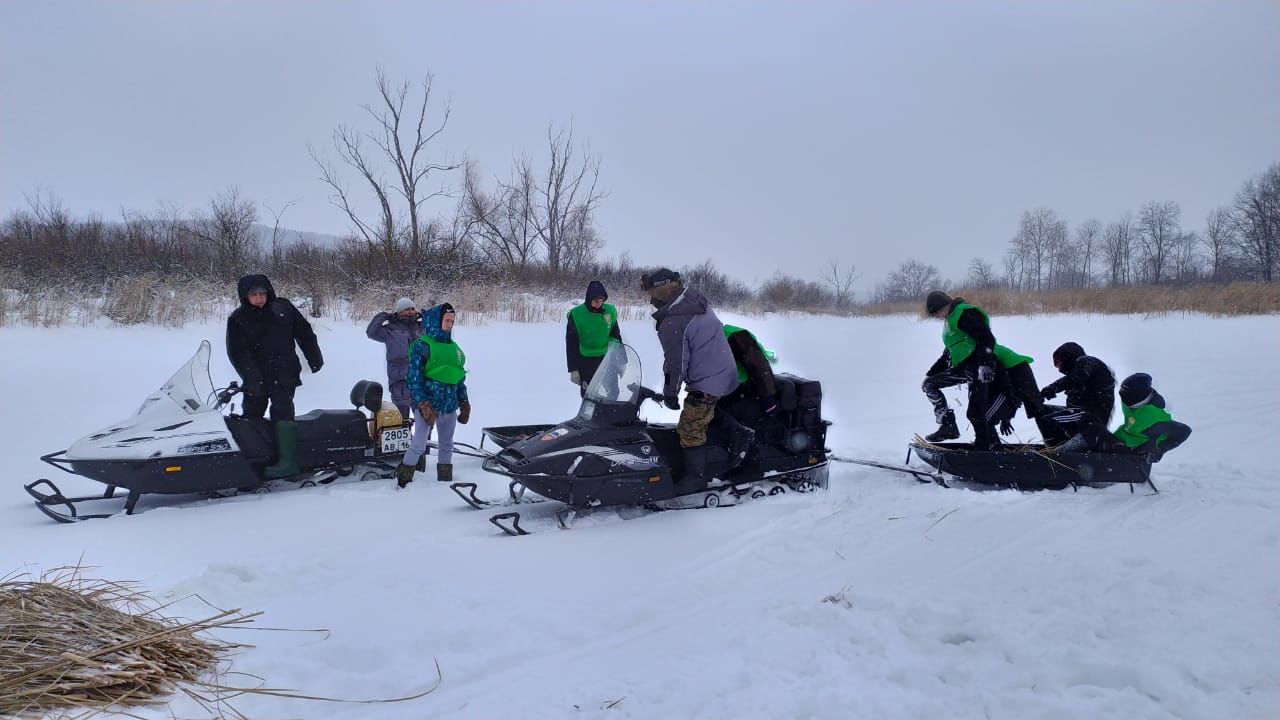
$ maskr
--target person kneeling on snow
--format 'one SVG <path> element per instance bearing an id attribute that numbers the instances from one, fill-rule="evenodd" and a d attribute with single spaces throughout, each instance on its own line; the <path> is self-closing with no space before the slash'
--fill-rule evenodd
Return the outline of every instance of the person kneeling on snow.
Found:
<path id="1" fill-rule="evenodd" d="M 709 428 L 729 438 L 729 468 L 741 463 L 754 437 L 753 431 L 741 425 L 728 414 L 716 412 L 716 401 L 737 389 L 738 381 L 732 352 L 720 322 L 701 293 L 684 286 L 678 273 L 663 268 L 641 277 L 641 288 L 650 295 L 651 303 L 657 310 L 652 314 L 664 355 L 663 400 L 668 408 L 682 411 L 676 429 L 683 452 L 685 474 L 681 482 L 690 486 L 709 481 L 707 469 L 707 434 Z M 683 410 L 677 394 L 683 384 L 687 390 Z"/>
<path id="2" fill-rule="evenodd" d="M 606 354 L 611 339 L 622 342 L 616 307 L 606 303 L 608 295 L 602 283 L 592 279 L 586 290 L 585 302 L 572 308 L 567 314 L 566 341 L 566 355 L 569 377 L 583 395 Z"/>
<path id="3" fill-rule="evenodd" d="M 751 423 L 763 416 L 774 416 L 779 411 L 777 386 L 771 365 L 776 358 L 774 353 L 766 349 L 749 330 L 725 324 L 723 330 L 734 358 L 739 385 L 736 390 L 719 401 L 718 407 L 732 414 L 739 422 Z"/>
<path id="4" fill-rule="evenodd" d="M 300 470 L 296 457 L 297 427 L 295 420 L 294 395 L 301 382 L 301 365 L 295 351 L 295 343 L 302 351 L 312 372 L 319 372 L 324 362 L 317 338 L 310 324 L 288 299 L 277 297 L 268 278 L 260 273 L 240 277 L 237 287 L 240 304 L 227 321 L 226 346 L 229 360 L 242 380 L 244 418 L 263 419 L 269 403 L 276 439 L 276 463 L 266 467 L 263 474 L 268 478 L 280 478 L 298 474 Z"/>
<path id="5" fill-rule="evenodd" d="M 410 345 L 407 381 L 416 416 L 415 429 L 410 446 L 396 472 L 399 487 L 403 488 L 413 480 L 416 465 L 425 452 L 430 429 L 434 427 L 438 432 L 437 481 L 452 482 L 452 464 L 453 438 L 457 423 L 467 424 L 471 410 L 465 379 L 465 354 L 452 337 L 456 314 L 452 305 L 445 303 L 426 310 L 422 315 L 423 335 Z"/>
<path id="6" fill-rule="evenodd" d="M 1045 387 L 1041 392 L 1043 398 L 1048 401 L 1065 392 L 1066 405 L 1045 405 L 1045 411 L 1039 421 L 1042 436 L 1046 443 L 1062 442 L 1090 427 L 1105 430 L 1110 420 L 1114 406 L 1115 378 L 1110 368 L 1098 358 L 1088 355 L 1080 345 L 1074 342 L 1065 342 L 1053 352 L 1053 362 L 1063 377 Z"/>
<path id="7" fill-rule="evenodd" d="M 1122 382 L 1119 393 L 1124 420 L 1123 424 L 1114 431 L 1114 437 L 1129 448 L 1146 455 L 1152 463 L 1159 462 L 1166 453 L 1182 444 L 1191 435 L 1191 427 L 1173 420 L 1166 408 L 1165 399 L 1153 388 L 1151 376 L 1145 373 L 1136 373 L 1128 377 Z"/>

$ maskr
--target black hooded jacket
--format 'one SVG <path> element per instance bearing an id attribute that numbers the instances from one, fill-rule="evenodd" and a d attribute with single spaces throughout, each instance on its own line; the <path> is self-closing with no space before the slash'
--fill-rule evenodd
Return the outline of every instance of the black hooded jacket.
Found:
<path id="1" fill-rule="evenodd" d="M 582 356 L 579 347 L 579 332 L 573 317 L 568 316 L 565 335 L 567 367 L 569 372 L 579 371 L 585 381 L 591 377 L 603 359 L 599 357 L 589 358 Z M 589 283 L 586 292 L 584 302 L 588 311 L 597 314 L 603 312 L 603 308 L 598 310 L 591 307 L 590 302 L 596 298 L 609 299 L 602 283 L 594 280 Z M 610 328 L 610 336 L 621 342 L 620 324 L 616 317 Z"/>
<path id="2" fill-rule="evenodd" d="M 288 299 L 278 298 L 266 275 L 256 274 L 242 277 L 237 286 L 240 305 L 228 318 L 226 343 L 229 360 L 248 389 L 258 385 L 260 393 L 270 393 L 273 386 L 294 387 L 301 385 L 301 367 L 294 348 L 295 341 L 302 350 L 312 371 L 318 371 L 324 363 L 316 336 L 310 324 Z M 249 291 L 259 287 L 267 289 L 268 301 L 262 308 L 254 307 L 247 299 Z"/>
<path id="3" fill-rule="evenodd" d="M 1055 394 L 1065 392 L 1067 406 L 1083 409 L 1100 422 L 1107 424 L 1113 412 L 1116 383 L 1114 375 L 1109 367 L 1097 357 L 1081 354 L 1063 365 L 1064 376 L 1044 388 L 1044 394 Z"/>

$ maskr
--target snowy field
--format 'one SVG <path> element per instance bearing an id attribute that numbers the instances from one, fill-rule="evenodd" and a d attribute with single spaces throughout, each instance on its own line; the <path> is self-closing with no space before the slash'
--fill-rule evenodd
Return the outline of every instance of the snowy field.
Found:
<path id="1" fill-rule="evenodd" d="M 1147 370 L 1193 437 L 1155 469 L 1158 496 L 1121 487 L 1072 493 L 949 490 L 878 470 L 835 464 L 828 493 L 767 499 L 735 507 L 637 516 L 593 515 L 568 532 L 551 529 L 546 513 L 531 512 L 532 537 L 507 538 L 428 475 L 399 493 L 392 482 L 356 483 L 220 500 L 144 498 L 142 515 L 59 526 L 37 511 L 20 485 L 50 476 L 71 494 L 101 487 L 46 468 L 37 458 L 129 413 L 207 338 L 214 343 L 213 381 L 231 380 L 220 325 L 159 328 L 0 328 L 0 394 L 8 402 L 0 428 L 0 572 L 40 570 L 82 560 L 107 578 L 139 581 L 165 601 L 197 594 L 220 607 L 265 611 L 266 627 L 328 628 L 332 635 L 229 631 L 256 646 L 237 655 L 233 668 L 302 692 L 360 698 L 408 695 L 431 684 L 437 659 L 445 677 L 437 692 L 405 705 L 348 705 L 246 696 L 235 705 L 253 718 L 1112 718 L 1280 718 L 1280 473 L 1274 459 L 1280 427 L 1280 317 L 1225 319 L 1173 316 L 995 318 L 1000 341 L 1033 357 L 1041 386 L 1057 377 L 1048 356 L 1061 341 L 1076 340 L 1120 375 Z M 838 454 L 901 463 L 908 439 L 934 426 L 919 380 L 940 351 L 939 324 L 901 317 L 867 319 L 737 318 L 780 355 L 779 369 L 823 380 L 830 447 Z M 575 413 L 578 398 L 564 371 L 562 325 L 460 326 L 454 335 L 467 351 L 474 416 L 459 439 L 478 443 L 482 425 L 560 421 Z M 359 378 L 383 379 L 382 350 L 355 325 L 323 320 L 317 326 L 327 365 L 298 391 L 298 410 L 345 407 L 349 387 Z M 644 359 L 647 384 L 660 383 L 660 357 L 651 324 L 632 322 L 622 332 Z M 477 481 L 489 496 L 506 487 L 469 458 L 457 458 L 456 479 Z M 208 607 L 189 599 L 177 606 L 188 616 L 206 616 Z M 174 700 L 178 718 L 200 714 L 187 700 Z M 674 420 L 675 414 L 648 403 L 651 419 Z M 1034 438 L 1033 425 L 1019 415 L 1018 430 Z M 171 717 L 159 709 L 140 711 L 142 718 Z"/>

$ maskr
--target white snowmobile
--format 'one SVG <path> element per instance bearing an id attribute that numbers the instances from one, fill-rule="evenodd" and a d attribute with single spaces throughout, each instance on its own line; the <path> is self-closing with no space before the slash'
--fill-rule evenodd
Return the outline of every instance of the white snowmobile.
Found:
<path id="1" fill-rule="evenodd" d="M 302 472 L 292 477 L 266 481 L 261 470 L 275 461 L 274 434 L 270 422 L 234 414 L 232 399 L 242 391 L 236 382 L 215 391 L 209 377 L 210 342 L 204 340 L 192 358 L 155 392 L 148 396 L 131 416 L 77 440 L 68 449 L 42 456 L 42 460 L 58 469 L 106 484 L 107 488 L 102 496 L 66 497 L 49 479 L 41 479 L 24 486 L 42 512 L 60 522 L 108 517 L 114 513 L 83 514 L 76 504 L 114 498 L 118 489 L 127 491 L 124 508 L 131 515 L 141 494 L 211 494 L 226 496 L 241 492 L 261 492 L 278 487 L 310 486 L 353 475 L 362 480 L 393 477 L 395 468 L 409 444 L 412 420 L 404 419 L 392 403 L 382 401 L 382 385 L 365 379 L 356 383 L 349 396 L 354 410 L 314 410 L 298 417 L 297 459 Z"/>

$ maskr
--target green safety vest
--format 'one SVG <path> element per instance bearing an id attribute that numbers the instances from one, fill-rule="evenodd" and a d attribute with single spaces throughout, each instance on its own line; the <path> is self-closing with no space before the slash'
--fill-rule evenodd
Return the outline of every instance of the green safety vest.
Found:
<path id="1" fill-rule="evenodd" d="M 958 320 L 964 311 L 971 308 L 977 310 L 989 324 L 989 316 L 982 308 L 965 303 L 956 304 L 946 319 L 943 332 L 943 341 L 953 366 L 958 366 L 968 358 L 977 347 L 974 339 L 958 327 Z M 1034 361 L 1031 357 L 1020 354 L 998 343 L 993 350 L 1002 367 L 1009 368 Z"/>
<path id="2" fill-rule="evenodd" d="M 1171 420 L 1171 414 L 1164 409 L 1152 404 L 1144 405 L 1134 408 L 1122 404 L 1124 422 L 1113 434 L 1129 448 L 1137 448 L 1149 441 L 1149 437 L 1145 433 L 1153 425 Z M 1167 437 L 1162 434 L 1156 439 L 1157 445 Z"/>
<path id="3" fill-rule="evenodd" d="M 768 362 L 773 363 L 776 359 L 776 354 L 765 348 L 751 332 L 742 328 L 726 324 L 722 326 L 726 340 L 735 332 L 746 332 L 757 345 Z M 748 378 L 748 374 L 746 369 L 740 362 L 736 364 L 739 384 L 746 382 Z"/>
<path id="4" fill-rule="evenodd" d="M 603 304 L 600 313 L 593 312 L 585 303 L 574 307 L 569 311 L 568 316 L 574 323 L 578 334 L 579 352 L 583 357 L 593 358 L 605 356 L 612 330 L 618 319 L 616 308 L 608 303 Z"/>
<path id="5" fill-rule="evenodd" d="M 453 385 L 460 383 L 467 376 L 464 368 L 465 360 L 465 354 L 457 343 L 452 341 L 442 342 L 425 335 L 416 340 L 417 343 L 424 343 L 428 346 L 429 354 L 423 373 L 427 379 Z"/>

